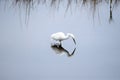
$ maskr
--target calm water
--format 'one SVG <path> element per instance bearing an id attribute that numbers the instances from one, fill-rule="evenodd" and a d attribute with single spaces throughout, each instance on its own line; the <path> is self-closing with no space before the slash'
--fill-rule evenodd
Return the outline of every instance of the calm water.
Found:
<path id="1" fill-rule="evenodd" d="M 75 12 L 71 13 L 71 11 L 68 11 L 65 15 L 65 11 L 62 7 L 58 11 L 54 11 L 54 10 L 50 8 L 46 8 L 45 6 L 39 6 L 39 9 L 38 7 L 32 11 L 30 16 L 28 25 L 24 24 L 25 18 L 24 12 L 22 9 L 20 13 L 19 14 L 19 10 L 11 8 L 4 10 L 3 5 L 0 9 L 0 80 L 62 80 L 81 80 L 119 80 L 120 78 L 120 17 L 119 13 L 120 13 L 119 7 L 115 9 L 114 10 L 113 14 L 114 16 L 113 21 L 110 25 L 108 21 L 109 15 L 109 9 L 107 5 L 106 4 L 99 7 L 99 11 L 100 13 L 98 18 L 98 14 L 97 12 L 95 17 L 90 16 L 92 13 L 89 11 L 84 9 L 80 9 L 81 11 L 76 10 Z M 51 48 L 51 44 L 50 35 L 53 33 L 60 31 L 67 33 L 69 32 L 74 34 L 75 35 L 77 44 L 75 46 L 71 38 L 70 40 L 63 41 L 63 48 L 67 50 L 68 52 L 72 53 L 72 51 L 76 48 L 74 55 L 68 58 L 67 53 L 63 52 L 57 54 L 55 50 Z"/>

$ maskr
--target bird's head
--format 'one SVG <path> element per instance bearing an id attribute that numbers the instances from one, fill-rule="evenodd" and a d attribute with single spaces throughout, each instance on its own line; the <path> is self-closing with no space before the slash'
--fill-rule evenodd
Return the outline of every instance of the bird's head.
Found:
<path id="1" fill-rule="evenodd" d="M 73 34 L 69 33 L 67 33 L 68 36 L 72 38 L 75 44 L 76 44 L 75 37 Z"/>

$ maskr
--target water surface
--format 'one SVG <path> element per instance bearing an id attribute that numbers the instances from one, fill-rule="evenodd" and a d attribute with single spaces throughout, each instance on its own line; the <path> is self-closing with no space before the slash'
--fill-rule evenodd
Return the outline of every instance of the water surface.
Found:
<path id="1" fill-rule="evenodd" d="M 20 11 L 13 8 L 10 8 L 6 10 L 4 10 L 3 5 L 0 9 L 1 13 L 0 14 L 0 80 L 56 80 L 60 80 L 58 79 L 67 80 L 74 80 L 72 79 L 81 80 L 79 79 L 86 80 L 119 80 L 120 78 L 120 27 L 120 23 L 119 18 L 120 20 L 119 12 L 120 14 L 119 5 L 116 9 L 115 8 L 113 13 L 114 17 L 114 21 L 111 23 L 109 23 L 109 7 L 107 7 L 107 4 L 104 5 L 100 4 L 103 5 L 99 7 L 99 11 L 101 12 L 100 17 L 97 16 L 97 11 L 95 17 L 90 16 L 91 12 L 82 8 L 81 11 L 76 11 L 72 13 L 68 11 L 66 14 L 65 11 L 62 7 L 57 12 L 52 9 L 44 6 L 40 6 L 32 11 L 27 25 L 23 23 L 25 18 L 24 10 L 21 10 L 21 13 L 18 12 Z M 62 42 L 62 47 L 71 53 L 74 49 L 75 47 L 76 49 L 74 54 L 70 57 L 68 57 L 66 53 L 58 54 L 51 48 L 51 44 L 50 35 L 53 33 L 60 31 L 67 33 L 73 33 L 75 36 L 77 44 L 75 46 L 71 38 L 70 39 Z"/>

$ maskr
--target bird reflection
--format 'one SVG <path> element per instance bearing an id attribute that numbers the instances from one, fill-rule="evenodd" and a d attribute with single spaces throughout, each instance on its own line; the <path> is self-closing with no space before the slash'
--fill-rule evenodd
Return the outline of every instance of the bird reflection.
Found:
<path id="1" fill-rule="evenodd" d="M 66 53 L 68 57 L 69 57 L 73 56 L 76 50 L 76 49 L 75 47 L 71 54 L 69 51 L 62 47 L 62 45 L 56 44 L 53 45 L 51 45 L 51 47 L 56 53 L 57 54 L 61 54 Z"/>

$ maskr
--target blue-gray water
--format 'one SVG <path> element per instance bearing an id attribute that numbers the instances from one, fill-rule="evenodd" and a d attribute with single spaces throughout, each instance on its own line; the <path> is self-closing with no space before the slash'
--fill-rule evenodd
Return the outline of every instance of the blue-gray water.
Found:
<path id="1" fill-rule="evenodd" d="M 37 8 L 32 11 L 31 10 L 31 14 L 29 18 L 28 25 L 25 25 L 24 22 L 25 17 L 24 12 L 19 13 L 19 10 L 11 8 L 4 10 L 4 8 L 0 8 L 0 80 L 62 80 L 98 80 L 119 80 L 120 78 L 120 17 L 119 12 L 120 14 L 119 7 L 115 9 L 114 10 L 113 14 L 114 16 L 114 20 L 110 25 L 108 21 L 109 10 L 107 6 L 108 5 L 101 5 L 99 9 L 100 14 L 95 16 L 93 20 L 93 18 L 90 11 L 87 11 L 83 9 L 80 10 L 82 11 L 77 10 L 72 13 L 69 10 L 66 14 L 63 8 L 59 9 L 61 10 L 55 11 L 50 9 L 43 6 L 40 6 L 40 8 Z M 67 57 L 67 54 L 56 54 L 54 50 L 51 47 L 51 41 L 50 36 L 53 32 L 54 33 L 60 31 L 67 33 L 68 32 L 69 32 L 74 34 L 76 39 L 77 44 L 75 46 L 71 39 L 64 41 L 63 42 L 63 47 L 71 53 L 76 46 L 76 51 L 72 57 Z"/>

